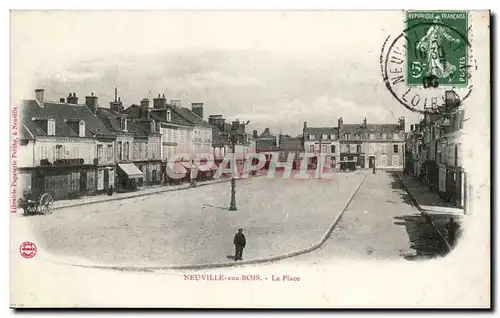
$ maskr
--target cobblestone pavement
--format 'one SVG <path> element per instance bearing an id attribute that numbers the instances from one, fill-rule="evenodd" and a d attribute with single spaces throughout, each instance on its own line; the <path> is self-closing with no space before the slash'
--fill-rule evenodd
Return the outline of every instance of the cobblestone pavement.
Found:
<path id="1" fill-rule="evenodd" d="M 442 255 L 447 251 L 446 246 L 434 227 L 425 219 L 414 205 L 397 176 L 390 172 L 378 171 L 376 175 L 370 173 L 343 215 L 339 223 L 323 246 L 316 251 L 287 260 L 287 262 L 302 262 L 327 263 L 337 259 L 354 259 L 361 258 L 386 260 L 404 258 L 408 260 L 426 259 Z"/>
<path id="2" fill-rule="evenodd" d="M 319 242 L 351 197 L 363 178 L 365 173 L 359 171 L 354 173 L 338 173 L 334 179 L 281 179 L 278 173 L 275 178 L 262 177 L 238 181 L 236 191 L 238 211 L 229 211 L 230 193 L 230 183 L 220 183 L 182 191 L 160 193 L 152 195 L 58 210 L 51 215 L 25 217 L 23 221 L 30 222 L 44 248 L 62 257 L 80 257 L 100 264 L 143 265 L 183 265 L 227 262 L 234 254 L 233 237 L 239 227 L 243 228 L 247 238 L 247 244 L 243 256 L 244 260 L 275 256 L 306 248 Z"/>

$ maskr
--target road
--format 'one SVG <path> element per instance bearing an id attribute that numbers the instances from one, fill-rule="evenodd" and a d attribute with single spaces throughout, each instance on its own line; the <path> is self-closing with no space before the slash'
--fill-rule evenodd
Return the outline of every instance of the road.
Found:
<path id="1" fill-rule="evenodd" d="M 287 260 L 289 262 L 296 262 L 329 263 L 336 259 L 356 259 L 361 258 L 386 260 L 403 258 L 410 260 L 426 259 L 445 254 L 446 246 L 433 226 L 424 220 L 417 208 L 411 202 L 409 196 L 396 176 L 389 172 L 379 171 L 375 174 L 369 174 L 351 202 L 330 237 L 321 248 L 310 253 Z"/>

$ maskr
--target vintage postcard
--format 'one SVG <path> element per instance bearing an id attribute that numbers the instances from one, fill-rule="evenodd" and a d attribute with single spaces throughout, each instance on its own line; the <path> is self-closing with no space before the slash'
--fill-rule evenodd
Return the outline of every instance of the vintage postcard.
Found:
<path id="1" fill-rule="evenodd" d="M 392 11 L 11 11 L 10 188 L 11 304 L 13 308 L 54 307 L 267 308 L 490 308 L 490 11 L 453 10 L 396 10 Z"/>

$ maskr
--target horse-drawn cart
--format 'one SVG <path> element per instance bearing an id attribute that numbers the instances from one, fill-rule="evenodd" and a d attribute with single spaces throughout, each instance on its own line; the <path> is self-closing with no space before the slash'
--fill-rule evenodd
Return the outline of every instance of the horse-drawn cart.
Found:
<path id="1" fill-rule="evenodd" d="M 37 200 L 34 200 L 22 198 L 19 199 L 19 206 L 24 210 L 24 215 L 43 214 L 48 214 L 52 213 L 52 207 L 54 200 L 51 194 L 47 193 L 43 193 Z"/>

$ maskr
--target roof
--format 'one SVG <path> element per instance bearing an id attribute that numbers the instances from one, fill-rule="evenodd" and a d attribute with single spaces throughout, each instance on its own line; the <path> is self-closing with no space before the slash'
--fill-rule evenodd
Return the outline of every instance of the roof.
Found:
<path id="1" fill-rule="evenodd" d="M 27 140 L 32 140 L 34 139 L 34 135 L 28 130 L 24 122 L 22 120 L 21 122 L 20 129 L 19 136 L 20 134 L 20 139 Z"/>
<path id="2" fill-rule="evenodd" d="M 304 134 L 313 134 L 316 136 L 336 134 L 338 134 L 338 128 L 334 127 L 306 127 Z"/>
<path id="3" fill-rule="evenodd" d="M 302 141 L 300 138 L 286 137 L 281 137 L 280 139 L 279 150 L 286 150 L 301 151 L 302 149 Z"/>
<path id="4" fill-rule="evenodd" d="M 50 119 L 55 120 L 56 127 L 55 136 L 68 137 L 78 137 L 79 133 L 70 127 L 70 123 L 64 120 L 83 120 L 85 123 L 85 137 L 104 136 L 114 136 L 112 132 L 95 116 L 87 106 L 80 104 L 75 104 L 61 103 L 46 101 L 41 108 L 36 100 L 22 100 L 21 105 L 21 119 L 31 133 L 36 136 L 40 136 L 47 135 L 47 126 L 44 121 Z"/>
<path id="5" fill-rule="evenodd" d="M 366 126 L 366 131 L 362 124 L 342 124 L 341 129 L 341 133 L 347 133 L 354 134 L 358 133 L 361 134 L 366 132 L 369 133 L 377 133 L 381 134 L 400 133 L 400 126 L 397 124 L 370 124 Z"/>
<path id="6" fill-rule="evenodd" d="M 265 128 L 265 129 L 259 137 L 260 138 L 265 138 L 272 137 L 274 136 L 270 133 L 270 129 L 269 128 Z"/>
<path id="7" fill-rule="evenodd" d="M 257 152 L 268 151 L 279 151 L 278 147 L 276 145 L 276 139 L 274 138 L 265 138 L 263 139 L 257 139 L 256 142 L 256 150 Z"/>
<path id="8" fill-rule="evenodd" d="M 227 145 L 230 143 L 227 137 L 227 134 L 224 134 L 220 129 L 215 126 L 213 127 L 212 128 L 212 145 L 215 146 L 220 146 Z"/>
<path id="9" fill-rule="evenodd" d="M 280 151 L 284 150 L 291 151 L 302 151 L 302 141 L 300 138 L 288 137 L 280 135 L 279 142 L 279 146 L 276 145 L 276 137 L 270 138 L 261 138 L 256 140 L 256 148 L 257 152 L 268 151 Z"/>
<path id="10" fill-rule="evenodd" d="M 208 122 L 201 118 L 197 115 L 187 108 L 171 105 L 172 108 L 179 113 L 182 117 L 191 123 L 195 125 L 209 127 L 213 127 Z"/>
<path id="11" fill-rule="evenodd" d="M 194 126 L 191 122 L 185 119 L 178 111 L 175 106 L 171 105 L 167 105 L 167 107 L 162 109 L 149 108 L 149 113 L 151 118 L 159 122 L 166 123 L 183 126 Z M 134 104 L 124 110 L 124 113 L 132 117 L 137 118 L 139 117 L 139 110 L 140 106 Z M 168 123 L 166 120 L 166 116 L 165 113 L 169 108 L 171 111 L 171 119 Z"/>

